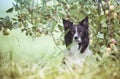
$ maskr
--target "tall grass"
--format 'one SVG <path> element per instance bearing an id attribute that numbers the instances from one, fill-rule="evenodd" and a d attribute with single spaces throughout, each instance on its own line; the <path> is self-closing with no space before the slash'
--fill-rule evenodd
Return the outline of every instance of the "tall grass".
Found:
<path id="1" fill-rule="evenodd" d="M 66 65 L 62 64 L 62 60 L 64 56 L 64 53 L 57 49 L 56 44 L 55 46 L 54 42 L 50 36 L 43 36 L 40 38 L 34 39 L 34 40 L 29 37 L 27 37 L 18 30 L 13 30 L 9 36 L 3 36 L 1 33 L 0 38 L 0 79 L 120 79 L 120 58 L 115 56 L 104 57 L 98 56 L 100 55 L 95 55 L 91 58 L 88 58 L 85 63 L 83 67 L 78 69 L 79 68 L 73 69 L 69 69 Z M 63 46 L 60 48 L 64 50 L 66 48 Z"/>

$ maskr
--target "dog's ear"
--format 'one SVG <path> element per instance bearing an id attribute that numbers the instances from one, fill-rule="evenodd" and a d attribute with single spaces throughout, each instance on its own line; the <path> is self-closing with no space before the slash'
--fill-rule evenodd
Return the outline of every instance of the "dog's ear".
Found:
<path id="1" fill-rule="evenodd" d="M 63 19 L 63 23 L 65 31 L 71 27 L 72 27 L 73 23 L 67 20 Z"/>
<path id="2" fill-rule="evenodd" d="M 68 47 L 69 50 L 69 46 L 72 42 L 73 37 L 70 31 L 73 25 L 73 23 L 67 20 L 63 19 L 63 23 L 65 32 L 65 38 L 64 36 L 66 47 Z"/>
<path id="3" fill-rule="evenodd" d="M 88 15 L 86 18 L 82 20 L 79 24 L 86 28 L 87 30 L 88 28 L 88 23 L 89 25 L 88 20 Z"/>

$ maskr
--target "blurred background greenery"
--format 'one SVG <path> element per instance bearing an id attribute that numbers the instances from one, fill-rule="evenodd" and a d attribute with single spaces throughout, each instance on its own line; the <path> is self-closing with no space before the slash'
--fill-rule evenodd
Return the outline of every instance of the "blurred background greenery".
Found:
<path id="1" fill-rule="evenodd" d="M 3 79 L 81 79 L 87 79 L 85 78 L 94 79 L 107 79 L 105 78 L 114 79 L 118 79 L 120 78 L 119 73 L 120 75 L 120 40 L 120 4 L 119 0 L 1 0 L 0 3 L 0 73 L 0 78 Z M 90 43 L 90 47 L 94 54 L 96 61 L 93 62 L 93 59 L 88 59 L 83 68 L 81 69 L 68 69 L 65 65 L 61 64 L 64 55 L 65 47 L 63 37 L 64 39 L 64 33 L 62 21 L 62 18 L 67 19 L 74 22 L 76 24 L 80 22 L 86 16 L 90 17 L 89 18 L 89 23 Z"/>

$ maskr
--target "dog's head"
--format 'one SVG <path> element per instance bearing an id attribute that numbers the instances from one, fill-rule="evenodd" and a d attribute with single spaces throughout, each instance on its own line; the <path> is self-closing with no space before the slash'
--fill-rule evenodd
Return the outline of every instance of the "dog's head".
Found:
<path id="1" fill-rule="evenodd" d="M 88 45 L 89 44 L 89 40 L 88 25 L 88 17 L 86 17 L 86 18 L 81 21 L 80 21 L 78 25 L 75 25 L 71 22 L 67 20 L 64 20 L 63 18 L 63 23 L 65 32 L 66 32 L 65 36 L 65 40 L 66 46 L 69 46 L 73 41 L 77 43 L 78 43 L 79 47 L 79 49 L 82 45 L 81 53 L 83 53 Z"/>

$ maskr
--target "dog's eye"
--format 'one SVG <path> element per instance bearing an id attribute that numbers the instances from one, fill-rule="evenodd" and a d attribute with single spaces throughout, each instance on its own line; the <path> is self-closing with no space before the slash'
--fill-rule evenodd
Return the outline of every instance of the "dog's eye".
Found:
<path id="1" fill-rule="evenodd" d="M 82 33 L 82 31 L 77 31 L 80 33 Z"/>
<path id="2" fill-rule="evenodd" d="M 79 34 L 82 34 L 82 31 L 79 31 Z"/>

